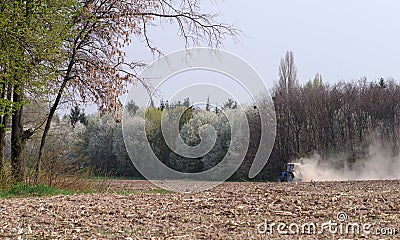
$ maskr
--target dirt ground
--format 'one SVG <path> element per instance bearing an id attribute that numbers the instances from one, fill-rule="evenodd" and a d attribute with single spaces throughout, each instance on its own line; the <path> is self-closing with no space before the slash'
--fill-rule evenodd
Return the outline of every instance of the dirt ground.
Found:
<path id="1" fill-rule="evenodd" d="M 116 193 L 10 199 L 0 200 L 0 239 L 154 239 L 361 239 L 400 239 L 400 181 L 325 182 L 303 183 L 225 183 L 211 190 L 193 194 L 169 193 L 153 190 L 158 188 L 146 181 L 114 181 L 110 186 Z"/>

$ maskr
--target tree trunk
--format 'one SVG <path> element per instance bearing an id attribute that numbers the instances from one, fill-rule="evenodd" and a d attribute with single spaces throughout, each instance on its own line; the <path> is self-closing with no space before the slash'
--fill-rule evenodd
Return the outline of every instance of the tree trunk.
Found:
<path id="1" fill-rule="evenodd" d="M 22 119 L 22 115 L 23 107 L 21 106 L 12 116 L 11 141 L 11 172 L 14 182 L 20 182 L 24 181 L 25 165 L 24 157 L 23 155 L 24 149 L 26 142 L 34 133 L 32 129 L 23 130 Z M 23 85 L 18 87 L 14 87 L 13 96 L 13 102 L 18 103 L 22 103 L 23 99 Z"/>
<path id="2" fill-rule="evenodd" d="M 11 141 L 11 170 L 12 176 L 16 182 L 22 182 L 24 179 L 24 170 L 23 147 L 23 127 L 21 122 L 22 112 L 22 107 L 20 107 L 14 114 L 12 117 Z M 19 90 L 14 89 L 13 98 L 13 102 L 20 103 L 22 99 L 21 93 L 18 93 Z"/>
<path id="3" fill-rule="evenodd" d="M 52 106 L 49 113 L 43 134 L 41 140 L 41 145 L 40 145 L 38 157 L 35 168 L 35 182 L 37 181 L 43 154 L 44 149 L 46 141 L 51 125 L 52 120 L 59 104 L 63 93 L 67 85 L 68 81 L 72 79 L 70 75 L 72 70 L 75 63 L 76 49 L 77 40 L 76 38 L 74 45 L 75 46 L 66 72 L 59 90 L 58 91 L 55 101 Z"/>
<path id="4" fill-rule="evenodd" d="M 5 155 L 6 137 L 7 127 L 9 124 L 9 115 L 5 114 L 7 115 L 2 116 L 1 121 L 2 126 L 0 130 L 0 173 L 1 175 L 4 171 Z"/>
<path id="5" fill-rule="evenodd" d="M 34 178 L 35 182 L 37 181 L 41 165 L 42 158 L 45 145 L 46 141 L 51 125 L 52 120 L 56 111 L 60 101 L 65 88 L 67 83 L 69 79 L 69 77 L 65 77 L 67 78 L 64 78 L 63 82 L 59 90 L 55 101 L 50 110 L 44 130 L 41 140 L 41 144 L 39 150 L 38 158 L 35 167 L 35 171 Z"/>
<path id="6" fill-rule="evenodd" d="M 2 176 L 4 171 L 4 164 L 5 146 L 6 128 L 6 127 L 4 124 L 5 120 L 7 119 L 7 115 L 5 115 L 1 117 L 1 123 L 2 125 L 0 129 L 0 176 Z"/>
<path id="7" fill-rule="evenodd" d="M 0 121 L 1 119 L 0 125 L 1 123 L 0 130 L 0 175 L 3 175 L 4 168 L 4 164 L 5 146 L 6 128 L 7 127 L 8 115 L 6 114 L 2 116 L 1 117 Z M 6 85 L 4 82 L 2 85 L 2 90 L 3 90 L 1 94 L 1 99 L 4 99 L 6 96 Z M 7 109 L 2 109 L 5 114 L 6 110 Z"/>
<path id="8" fill-rule="evenodd" d="M 6 138 L 7 128 L 9 124 L 9 119 L 10 117 L 8 113 L 10 111 L 5 106 L 2 110 L 4 114 L 1 118 L 0 121 L 1 119 L 0 125 L 1 123 L 0 132 L 0 176 L 3 175 L 4 171 L 5 156 L 6 142 Z M 11 102 L 12 92 L 12 87 L 9 85 L 8 87 L 6 83 L 2 83 L 2 88 L 1 99 L 6 99 L 10 102 Z M 4 78 L 4 82 L 6 82 L 5 80 Z"/>

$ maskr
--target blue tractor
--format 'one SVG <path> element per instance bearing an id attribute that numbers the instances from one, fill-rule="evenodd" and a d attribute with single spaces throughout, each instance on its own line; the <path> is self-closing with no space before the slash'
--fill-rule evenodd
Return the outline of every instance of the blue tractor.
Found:
<path id="1" fill-rule="evenodd" d="M 287 163 L 286 166 L 286 171 L 282 172 L 279 181 L 282 182 L 301 182 L 302 180 L 301 166 L 303 166 L 299 163 Z"/>

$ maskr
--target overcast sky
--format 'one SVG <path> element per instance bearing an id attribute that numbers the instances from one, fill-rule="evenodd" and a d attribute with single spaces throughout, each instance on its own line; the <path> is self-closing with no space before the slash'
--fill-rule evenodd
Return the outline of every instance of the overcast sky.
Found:
<path id="1" fill-rule="evenodd" d="M 316 73 L 322 74 L 323 80 L 332 83 L 342 80 L 351 81 L 365 76 L 370 80 L 376 80 L 382 77 L 400 79 L 400 32 L 397 27 L 400 22 L 400 0 L 333 0 L 329 1 L 315 0 L 247 0 L 225 0 L 215 3 L 203 3 L 204 11 L 221 12 L 219 21 L 232 24 L 244 32 L 239 44 L 234 44 L 231 40 L 226 41 L 223 49 L 240 56 L 256 69 L 269 86 L 278 79 L 278 67 L 280 60 L 288 50 L 293 50 L 298 71 L 298 77 L 301 84 L 314 77 Z M 151 31 L 154 42 L 166 53 L 183 49 L 183 42 L 178 40 L 176 26 L 166 24 Z M 143 59 L 149 61 L 153 58 L 140 45 L 134 44 L 127 49 L 128 56 L 134 59 Z"/>

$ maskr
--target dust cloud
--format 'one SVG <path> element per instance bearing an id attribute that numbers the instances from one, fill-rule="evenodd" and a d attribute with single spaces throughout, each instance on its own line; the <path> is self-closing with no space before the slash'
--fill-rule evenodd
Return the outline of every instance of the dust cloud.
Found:
<path id="1" fill-rule="evenodd" d="M 302 158 L 295 161 L 302 163 L 302 174 L 303 181 L 336 181 L 359 180 L 387 180 L 400 179 L 400 156 L 398 155 L 394 156 L 386 149 L 380 144 L 371 144 L 368 149 L 367 157 L 354 161 L 356 162 L 352 163 L 351 164 L 346 156 L 331 158 L 323 158 L 317 154 L 310 158 Z"/>

